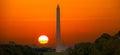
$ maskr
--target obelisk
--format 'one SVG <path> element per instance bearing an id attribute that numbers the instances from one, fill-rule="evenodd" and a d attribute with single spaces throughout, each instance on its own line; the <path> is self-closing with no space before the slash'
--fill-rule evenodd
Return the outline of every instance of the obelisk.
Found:
<path id="1" fill-rule="evenodd" d="M 61 35 L 60 30 L 60 9 L 59 5 L 57 5 L 56 14 L 56 52 L 61 52 L 61 47 L 60 36 L 61 36 L 60 33 Z"/>

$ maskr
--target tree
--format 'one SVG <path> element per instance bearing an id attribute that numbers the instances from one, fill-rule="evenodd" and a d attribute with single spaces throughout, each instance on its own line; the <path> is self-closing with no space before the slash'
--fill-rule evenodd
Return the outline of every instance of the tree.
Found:
<path id="1" fill-rule="evenodd" d="M 96 45 L 95 45 L 91 43 L 87 42 L 88 43 L 80 43 L 75 45 L 73 49 L 69 49 L 69 55 L 96 55 L 97 53 Z"/>
<path id="2" fill-rule="evenodd" d="M 38 52 L 34 52 L 32 48 L 28 46 L 16 45 L 6 44 L 2 44 L 4 45 L 0 45 L 0 55 L 38 55 Z M 42 53 L 40 54 L 42 55 Z"/>
<path id="3" fill-rule="evenodd" d="M 94 41 L 96 42 L 94 43 L 103 43 L 111 38 L 111 36 L 109 34 L 105 33 L 100 36 L 102 37 L 100 37 Z"/>
<path id="4" fill-rule="evenodd" d="M 120 32 L 119 32 L 114 36 L 110 36 L 109 34 L 105 33 L 100 36 L 102 37 L 100 37 L 97 39 L 96 39 L 94 43 L 88 43 L 90 42 L 84 43 L 80 43 L 76 44 L 73 48 L 70 48 L 68 52 L 69 52 L 69 55 L 120 55 L 120 39 L 118 38 L 114 38 L 119 35 L 120 35 Z"/>
<path id="5" fill-rule="evenodd" d="M 114 37 L 118 39 L 120 39 L 120 31 L 118 31 L 117 35 L 116 33 Z"/>

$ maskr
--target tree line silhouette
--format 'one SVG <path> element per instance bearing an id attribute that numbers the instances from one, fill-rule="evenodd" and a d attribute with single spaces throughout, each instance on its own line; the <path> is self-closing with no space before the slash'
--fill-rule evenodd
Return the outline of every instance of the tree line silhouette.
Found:
<path id="1" fill-rule="evenodd" d="M 0 55 L 43 55 L 43 53 L 41 52 L 35 52 L 34 49 L 28 46 L 24 46 L 15 44 L 1 44 L 0 47 Z"/>
<path id="2" fill-rule="evenodd" d="M 99 38 L 94 41 L 94 43 L 87 42 L 75 44 L 74 47 L 68 48 L 67 50 L 69 55 L 120 55 L 120 30 L 118 33 L 113 36 L 110 35 L 106 33 L 103 33 Z"/>
<path id="3" fill-rule="evenodd" d="M 92 43 L 90 42 L 84 42 L 75 44 L 74 46 L 67 49 L 68 55 L 120 55 L 120 30 L 118 33 L 112 36 L 106 33 L 104 33 Z M 13 42 L 9 42 L 9 44 L 0 44 L 0 55 L 45 55 L 42 53 L 47 52 L 55 52 L 55 49 L 49 48 L 36 48 L 36 49 L 29 46 L 18 45 Z"/>

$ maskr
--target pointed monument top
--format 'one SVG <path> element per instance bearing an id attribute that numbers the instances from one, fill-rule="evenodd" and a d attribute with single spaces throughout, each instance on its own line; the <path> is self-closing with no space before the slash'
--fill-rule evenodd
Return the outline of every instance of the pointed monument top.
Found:
<path id="1" fill-rule="evenodd" d="M 60 4 L 57 4 L 57 8 L 60 8 L 59 5 Z"/>

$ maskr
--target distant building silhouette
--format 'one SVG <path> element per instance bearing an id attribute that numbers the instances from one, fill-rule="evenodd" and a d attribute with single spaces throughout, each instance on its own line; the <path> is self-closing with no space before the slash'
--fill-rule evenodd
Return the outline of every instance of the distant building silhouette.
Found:
<path id="1" fill-rule="evenodd" d="M 9 43 L 7 44 L 11 45 L 15 45 L 17 44 L 13 41 L 9 41 Z"/>
<path id="2" fill-rule="evenodd" d="M 35 43 L 34 45 L 33 43 L 32 48 L 38 48 L 38 47 Z"/>

